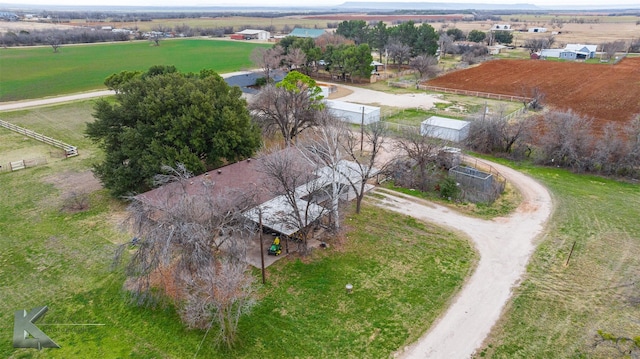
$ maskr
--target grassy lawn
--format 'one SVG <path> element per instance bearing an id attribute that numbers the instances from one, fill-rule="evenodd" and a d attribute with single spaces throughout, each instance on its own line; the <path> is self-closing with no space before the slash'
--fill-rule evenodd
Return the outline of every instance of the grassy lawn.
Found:
<path id="1" fill-rule="evenodd" d="M 556 209 L 546 236 L 540 244 L 529 265 L 527 277 L 516 291 L 505 316 L 494 331 L 481 356 L 500 358 L 599 358 L 623 357 L 611 343 L 594 346 L 598 330 L 617 336 L 640 339 L 640 332 L 640 234 L 640 187 L 636 184 L 624 183 L 592 176 L 573 174 L 561 169 L 532 167 L 521 165 L 515 167 L 538 179 L 553 192 Z M 575 248 L 567 266 L 567 260 L 574 242 Z"/>
<path id="2" fill-rule="evenodd" d="M 196 72 L 207 67 L 221 73 L 235 71 L 252 67 L 249 56 L 254 47 L 272 45 L 244 42 L 222 41 L 200 39 L 162 40 L 159 46 L 153 46 L 149 41 L 72 46 L 64 46 L 55 54 L 50 47 L 26 48 L 11 48 L 0 50 L 0 102 L 37 98 L 104 88 L 104 79 L 111 74 L 126 70 L 145 70 L 154 65 L 174 65 L 182 72 Z"/>
<path id="3" fill-rule="evenodd" d="M 447 231 L 371 206 L 365 206 L 362 215 L 349 215 L 344 223 L 348 229 L 346 237 L 330 242 L 330 249 L 316 251 L 308 258 L 286 258 L 267 269 L 267 284 L 259 289 L 260 304 L 240 322 L 241 346 L 232 352 L 216 349 L 209 338 L 198 352 L 204 332 L 184 329 L 172 307 L 140 308 L 128 304 L 122 289 L 124 275 L 110 266 L 115 244 L 128 240 L 130 235 L 119 232 L 117 226 L 124 210 L 123 204 L 109 198 L 104 189 L 91 192 L 89 211 L 74 213 L 61 211 L 66 189 L 51 183 L 51 178 L 66 179 L 88 170 L 89 164 L 99 153 L 81 136 L 85 123 L 91 120 L 91 101 L 5 114 L 11 121 L 47 133 L 56 133 L 62 140 L 80 144 L 81 156 L 22 171 L 0 173 L 0 298 L 0 330 L 8 340 L 0 341 L 0 357 L 19 358 L 183 358 L 196 356 L 200 358 L 367 357 L 386 357 L 399 348 L 417 339 L 445 308 L 474 266 L 476 255 L 468 242 Z M 15 310 L 31 308 L 48 304 L 50 312 L 37 325 L 63 348 L 59 349 L 13 349 L 10 341 Z M 58 326 L 53 324 L 87 324 L 105 324 L 101 326 Z M 347 295 L 344 289 L 346 282 L 354 285 L 353 294 Z M 6 135 L 7 142 L 24 140 Z"/>

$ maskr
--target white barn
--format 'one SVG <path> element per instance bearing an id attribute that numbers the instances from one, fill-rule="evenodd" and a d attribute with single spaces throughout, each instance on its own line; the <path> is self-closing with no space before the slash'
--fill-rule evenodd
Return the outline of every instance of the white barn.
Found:
<path id="1" fill-rule="evenodd" d="M 469 132 L 470 122 L 466 121 L 447 118 L 436 116 L 432 116 L 421 123 L 421 133 L 422 135 L 441 139 L 454 142 L 460 142 L 467 138 Z"/>
<path id="2" fill-rule="evenodd" d="M 380 121 L 380 108 L 372 106 L 351 103 L 347 102 L 332 100 L 325 100 L 326 105 L 331 113 L 343 121 L 354 124 L 361 124 L 363 121 L 365 125 Z"/>
<path id="3" fill-rule="evenodd" d="M 270 32 L 263 30 L 246 29 L 239 32 L 236 32 L 237 35 L 241 35 L 247 38 L 261 40 L 268 40 L 271 36 Z"/>

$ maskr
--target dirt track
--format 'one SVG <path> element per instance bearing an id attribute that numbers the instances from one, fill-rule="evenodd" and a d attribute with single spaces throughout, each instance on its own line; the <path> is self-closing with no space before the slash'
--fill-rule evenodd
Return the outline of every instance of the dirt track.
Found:
<path id="1" fill-rule="evenodd" d="M 513 287 L 518 284 L 525 272 L 527 263 L 535 248 L 536 239 L 544 233 L 545 225 L 552 211 L 552 202 L 549 192 L 540 184 L 526 175 L 504 166 L 490 163 L 522 193 L 523 202 L 511 216 L 487 221 L 462 215 L 446 207 L 412 198 L 393 196 L 377 191 L 386 197 L 378 204 L 389 209 L 462 232 L 468 236 L 480 254 L 480 258 L 477 268 L 447 310 L 417 342 L 406 348 L 401 348 L 395 356 L 408 359 L 429 358 L 469 358 L 481 345 L 499 318 L 505 305 L 511 296 Z"/>
<path id="2" fill-rule="evenodd" d="M 628 122 L 634 114 L 640 114 L 640 58 L 626 58 L 616 65 L 545 61 L 541 60 L 498 60 L 486 62 L 476 67 L 451 73 L 429 81 L 428 85 L 476 91 L 523 96 L 528 94 L 522 93 L 538 86 L 546 95 L 544 102 L 559 109 L 570 109 L 582 115 L 595 118 L 598 129 L 606 122 Z"/>

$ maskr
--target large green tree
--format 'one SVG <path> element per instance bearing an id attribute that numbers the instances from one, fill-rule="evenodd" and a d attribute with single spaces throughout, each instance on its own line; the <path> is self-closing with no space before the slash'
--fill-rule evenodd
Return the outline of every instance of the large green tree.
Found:
<path id="1" fill-rule="evenodd" d="M 350 20 L 341 22 L 336 29 L 336 34 L 341 35 L 348 39 L 352 39 L 357 45 L 368 42 L 369 30 L 367 24 L 364 20 Z"/>
<path id="2" fill-rule="evenodd" d="M 479 30 L 472 30 L 468 33 L 467 40 L 473 42 L 480 42 L 484 41 L 486 37 L 486 33 Z"/>
<path id="3" fill-rule="evenodd" d="M 144 73 L 133 76 L 122 76 L 116 81 L 110 81 L 109 86 L 117 91 L 115 101 L 101 100 L 95 104 L 94 122 L 87 125 L 86 135 L 104 149 L 104 160 L 93 167 L 95 173 L 111 194 L 118 197 L 146 191 L 153 186 L 153 176 L 160 172 L 162 165 L 185 164 L 189 171 L 198 174 L 226 163 L 236 161 L 252 155 L 261 144 L 260 130 L 251 120 L 245 100 L 241 98 L 241 90 L 236 87 L 230 88 L 221 77 L 211 70 L 203 70 L 199 73 L 179 73 L 174 67 L 154 66 Z"/>

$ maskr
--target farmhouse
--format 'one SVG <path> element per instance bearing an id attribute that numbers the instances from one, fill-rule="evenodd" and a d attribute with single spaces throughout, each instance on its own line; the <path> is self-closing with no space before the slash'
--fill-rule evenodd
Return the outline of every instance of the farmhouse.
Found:
<path id="1" fill-rule="evenodd" d="M 372 106 L 351 103 L 347 102 L 332 100 L 324 100 L 329 110 L 329 112 L 343 121 L 354 124 L 362 124 L 366 125 L 380 121 L 380 108 Z"/>
<path id="2" fill-rule="evenodd" d="M 268 41 L 271 36 L 270 32 L 263 30 L 258 30 L 246 29 L 231 35 L 231 39 L 242 40 L 250 40 L 254 39 Z"/>
<path id="3" fill-rule="evenodd" d="M 469 132 L 470 122 L 466 121 L 447 118 L 436 116 L 432 116 L 421 123 L 421 133 L 423 136 L 427 136 L 453 142 L 460 142 L 467 138 Z"/>
<path id="4" fill-rule="evenodd" d="M 317 38 L 325 34 L 325 30 L 321 29 L 298 28 L 297 28 L 294 28 L 288 36 L 291 36 L 303 38 Z"/>
<path id="5" fill-rule="evenodd" d="M 562 59 L 588 59 L 595 58 L 596 51 L 597 45 L 570 44 L 568 43 L 562 52 L 561 52 L 559 57 Z"/>
<path id="6" fill-rule="evenodd" d="M 267 157 L 261 157 L 237 162 L 189 179 L 185 189 L 188 195 L 201 195 L 222 196 L 241 193 L 248 197 L 254 195 L 256 205 L 245 212 L 244 216 L 257 223 L 259 222 L 259 213 L 262 212 L 262 221 L 264 226 L 271 230 L 290 237 L 301 229 L 292 219 L 295 210 L 285 196 L 276 194 L 269 190 L 267 184 L 270 180 L 267 174 L 259 170 Z M 342 160 L 333 168 L 316 166 L 301 155 L 296 160 L 297 169 L 310 173 L 310 181 L 295 188 L 295 199 L 297 206 L 307 223 L 313 222 L 328 213 L 328 209 L 323 206 L 325 189 L 336 181 L 341 189 L 341 199 L 346 200 L 355 198 L 351 188 L 351 183 L 358 185 L 361 178 L 360 168 L 353 162 Z M 157 188 L 139 195 L 152 204 L 170 204 L 173 199 L 174 188 L 182 184 L 174 182 Z M 266 156 L 275 156 L 281 152 L 277 152 Z M 294 149 L 285 149 L 284 151 L 298 151 Z M 373 170 L 371 174 L 376 175 L 377 170 Z M 369 186 L 367 190 L 373 188 Z"/>
<path id="7" fill-rule="evenodd" d="M 557 58 L 571 60 L 584 59 L 588 59 L 595 58 L 596 53 L 597 45 L 569 44 L 568 43 L 564 49 L 545 49 L 541 50 L 540 54 L 540 58 Z"/>

